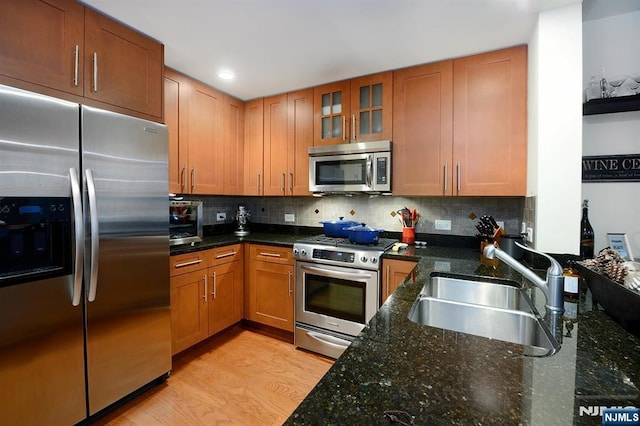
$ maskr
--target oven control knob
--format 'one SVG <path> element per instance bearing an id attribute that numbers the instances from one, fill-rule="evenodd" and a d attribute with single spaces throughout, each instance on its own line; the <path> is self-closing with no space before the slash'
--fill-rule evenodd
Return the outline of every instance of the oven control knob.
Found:
<path id="1" fill-rule="evenodd" d="M 293 251 L 294 256 L 297 256 L 299 254 L 299 250 L 294 248 Z"/>
<path id="2" fill-rule="evenodd" d="M 373 257 L 370 259 L 371 263 L 376 264 L 377 262 L 377 258 L 375 257 Z"/>
<path id="3" fill-rule="evenodd" d="M 301 252 L 301 256 L 303 257 L 307 256 L 305 255 L 307 254 L 305 249 L 302 249 Z"/>
<path id="4" fill-rule="evenodd" d="M 361 260 L 362 263 L 366 263 L 368 260 L 369 259 L 365 256 L 362 256 L 360 260 Z"/>

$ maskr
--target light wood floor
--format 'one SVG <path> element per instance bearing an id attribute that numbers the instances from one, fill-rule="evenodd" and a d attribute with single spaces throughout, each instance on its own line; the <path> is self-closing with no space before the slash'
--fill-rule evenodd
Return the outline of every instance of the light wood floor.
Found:
<path id="1" fill-rule="evenodd" d="M 97 422 L 98 425 L 217 425 L 281 425 L 332 365 L 332 361 L 321 356 L 298 350 L 290 343 L 249 330 L 238 325 L 200 345 L 174 357 L 172 373 L 166 383 L 155 387 Z"/>

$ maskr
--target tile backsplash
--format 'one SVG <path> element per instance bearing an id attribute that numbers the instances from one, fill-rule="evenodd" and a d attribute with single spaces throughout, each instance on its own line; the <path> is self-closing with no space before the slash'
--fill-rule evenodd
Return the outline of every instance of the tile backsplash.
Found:
<path id="1" fill-rule="evenodd" d="M 407 197 L 354 195 L 350 197 L 337 195 L 321 197 L 247 197 L 225 196 L 192 196 L 184 195 L 188 199 L 198 199 L 203 201 L 204 225 L 222 224 L 216 220 L 217 213 L 226 213 L 226 222 L 233 222 L 239 204 L 244 205 L 251 212 L 250 222 L 290 225 L 322 227 L 319 221 L 336 219 L 342 217 L 358 221 L 390 231 L 398 231 L 402 228 L 397 215 L 391 214 L 404 207 L 417 210 L 421 216 L 415 230 L 420 233 L 444 234 L 470 236 L 476 235 L 475 225 L 478 217 L 484 214 L 492 215 L 496 220 L 504 222 L 507 233 L 518 233 L 525 213 L 525 197 Z M 451 230 L 435 230 L 435 220 L 451 220 Z M 285 215 L 293 215 L 293 222 L 285 222 Z"/>

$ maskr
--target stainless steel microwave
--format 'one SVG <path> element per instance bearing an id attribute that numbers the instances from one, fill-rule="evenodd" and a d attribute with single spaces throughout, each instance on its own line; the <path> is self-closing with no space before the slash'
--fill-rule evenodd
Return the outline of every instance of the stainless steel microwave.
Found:
<path id="1" fill-rule="evenodd" d="M 312 147 L 308 148 L 309 156 L 309 191 L 316 193 L 352 193 L 356 192 L 373 193 L 386 193 L 391 192 L 391 159 L 392 145 L 391 141 L 376 141 L 326 146 Z"/>

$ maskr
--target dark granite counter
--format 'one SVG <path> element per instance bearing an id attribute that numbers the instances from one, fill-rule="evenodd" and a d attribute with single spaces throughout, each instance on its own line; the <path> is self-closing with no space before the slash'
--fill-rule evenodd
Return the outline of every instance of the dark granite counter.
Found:
<path id="1" fill-rule="evenodd" d="M 388 425 L 391 421 L 384 411 L 395 411 L 398 419 L 408 424 L 412 418 L 415 424 L 535 424 L 546 425 L 601 424 L 601 416 L 590 416 L 602 406 L 640 406 L 640 340 L 624 330 L 591 303 L 590 293 L 583 294 L 579 302 L 577 318 L 571 321 L 565 318 L 561 350 L 551 357 L 523 357 L 524 348 L 518 345 L 417 324 L 407 319 L 407 314 L 424 283 L 434 271 L 495 276 L 520 279 L 518 274 L 502 264 L 495 268 L 481 264 L 477 250 L 435 247 L 411 248 L 405 252 L 384 254 L 388 257 L 420 260 L 415 270 L 415 283 L 408 278 L 394 293 L 351 345 L 284 424 L 291 425 L 343 425 L 347 424 Z M 544 312 L 544 294 L 533 287 L 530 292 L 540 312 Z"/>
<path id="2" fill-rule="evenodd" d="M 174 255 L 209 249 L 222 246 L 245 242 L 254 243 L 266 244 L 278 246 L 285 246 L 292 247 L 295 241 L 302 238 L 301 234 L 285 233 L 261 232 L 253 232 L 248 235 L 243 237 L 236 237 L 233 233 L 209 236 L 204 237 L 202 242 L 191 244 L 172 246 L 169 254 Z"/>

